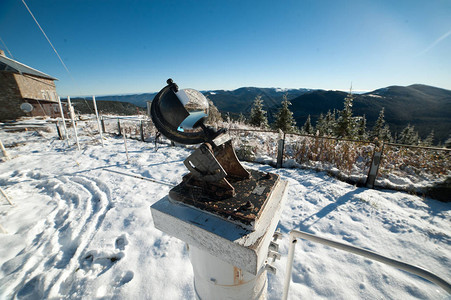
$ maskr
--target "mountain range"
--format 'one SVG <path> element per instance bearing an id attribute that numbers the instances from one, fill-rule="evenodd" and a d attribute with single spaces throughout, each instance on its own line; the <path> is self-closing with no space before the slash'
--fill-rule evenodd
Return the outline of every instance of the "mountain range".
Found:
<path id="1" fill-rule="evenodd" d="M 385 108 L 385 120 L 389 124 L 392 134 L 399 133 L 409 124 L 413 125 L 423 140 L 433 129 L 435 136 L 435 143 L 444 142 L 449 136 L 451 132 L 451 91 L 426 85 L 415 84 L 406 87 L 400 86 L 392 86 L 376 90 L 368 93 L 360 94 L 354 94 L 353 109 L 354 115 L 365 115 L 368 123 L 369 128 L 372 128 L 379 115 L 382 108 Z M 312 122 L 317 120 L 320 114 L 325 113 L 330 109 L 343 109 L 343 103 L 344 99 L 348 93 L 337 91 L 328 91 L 316 90 L 302 95 L 292 100 L 292 105 L 291 109 L 299 126 L 301 127 L 310 113 Z"/>
<path id="2" fill-rule="evenodd" d="M 423 139 L 433 130 L 435 134 L 435 143 L 444 142 L 449 136 L 451 132 L 451 91 L 445 89 L 419 84 L 407 86 L 391 86 L 360 94 L 354 94 L 353 111 L 354 115 L 365 115 L 367 119 L 368 129 L 372 128 L 382 108 L 385 108 L 385 118 L 393 134 L 399 133 L 409 124 L 413 125 Z M 270 124 L 274 119 L 275 115 L 285 94 L 292 103 L 290 108 L 299 128 L 303 125 L 309 114 L 314 125 L 321 113 L 326 114 L 328 110 L 342 110 L 344 99 L 348 93 L 340 91 L 328 90 L 298 89 L 262 88 L 252 87 L 243 87 L 235 90 L 218 90 L 202 91 L 215 105 L 223 114 L 229 113 L 232 118 L 237 117 L 241 113 L 247 117 L 250 113 L 253 101 L 257 96 L 261 96 Z M 128 102 L 141 107 L 146 107 L 146 101 L 151 101 L 157 93 L 145 93 L 133 95 L 119 95 L 95 97 L 100 101 L 106 100 Z"/>

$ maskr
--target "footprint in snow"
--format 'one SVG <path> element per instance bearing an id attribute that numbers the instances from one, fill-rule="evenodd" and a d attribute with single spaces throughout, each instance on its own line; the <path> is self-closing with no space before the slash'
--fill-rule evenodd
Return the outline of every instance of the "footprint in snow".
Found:
<path id="1" fill-rule="evenodd" d="M 116 286 L 121 286 L 128 283 L 129 282 L 134 278 L 134 272 L 132 271 L 129 271 L 125 272 L 116 277 L 114 281 L 116 284 Z"/>
<path id="2" fill-rule="evenodd" d="M 120 260 L 125 256 L 123 252 L 116 253 L 112 252 L 101 251 L 91 250 L 85 256 L 81 263 L 81 268 L 85 270 L 92 269 L 97 270 L 99 273 L 96 275 L 98 276 L 104 273 L 113 266 L 116 262 Z"/>
<path id="3" fill-rule="evenodd" d="M 17 293 L 14 298 L 17 299 L 25 300 L 32 299 L 38 299 L 43 298 L 43 283 L 41 279 L 41 275 L 37 275 L 27 282 L 21 287 Z"/>
<path id="4" fill-rule="evenodd" d="M 120 250 L 124 250 L 126 245 L 128 244 L 128 241 L 125 234 L 123 234 L 117 238 L 115 242 L 115 247 Z"/>

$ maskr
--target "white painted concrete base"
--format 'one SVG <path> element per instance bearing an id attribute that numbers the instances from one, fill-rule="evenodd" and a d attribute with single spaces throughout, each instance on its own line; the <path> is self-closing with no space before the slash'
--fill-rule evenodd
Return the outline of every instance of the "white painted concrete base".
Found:
<path id="1" fill-rule="evenodd" d="M 263 211 L 255 230 L 246 229 L 230 221 L 198 209 L 173 201 L 167 196 L 151 206 L 151 210 L 155 227 L 165 233 L 178 238 L 187 243 L 190 248 L 190 257 L 194 272 L 196 294 L 199 299 L 266 299 L 267 279 L 265 265 L 268 254 L 268 248 L 279 220 L 287 190 L 287 181 L 280 181 L 273 190 Z"/>
<path id="2" fill-rule="evenodd" d="M 267 289 L 267 275 L 264 267 L 256 276 L 239 268 L 229 264 L 195 247 L 189 246 L 190 259 L 193 267 L 194 275 L 194 285 L 197 298 L 203 300 L 216 299 L 220 300 L 225 299 L 261 300 L 266 299 Z"/>

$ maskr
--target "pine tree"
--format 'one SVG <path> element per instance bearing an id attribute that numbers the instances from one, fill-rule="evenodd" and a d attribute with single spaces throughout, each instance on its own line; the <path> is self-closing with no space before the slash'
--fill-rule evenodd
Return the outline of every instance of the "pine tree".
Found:
<path id="1" fill-rule="evenodd" d="M 380 112 L 377 120 L 371 132 L 370 137 L 373 141 L 376 137 L 379 141 L 388 141 L 388 142 L 392 140 L 392 138 L 390 130 L 388 124 L 385 123 L 384 114 L 385 108 L 383 107 Z"/>
<path id="2" fill-rule="evenodd" d="M 261 96 L 257 96 L 254 101 L 253 104 L 249 121 L 249 125 L 250 124 L 257 127 L 266 127 L 268 126 L 268 122 L 265 109 L 264 111 L 263 108 L 263 104 L 261 98 Z"/>
<path id="3" fill-rule="evenodd" d="M 335 110 L 332 112 L 329 110 L 326 115 L 325 120 L 325 130 L 324 135 L 329 136 L 333 136 L 335 131 L 336 125 L 337 127 L 336 120 L 336 112 Z"/>
<path id="4" fill-rule="evenodd" d="M 212 125 L 218 122 L 218 121 L 222 121 L 222 117 L 221 114 L 217 108 L 212 101 L 207 98 L 209 105 L 209 113 L 207 118 L 206 123 Z"/>
<path id="5" fill-rule="evenodd" d="M 432 131 L 430 133 L 422 143 L 422 145 L 427 146 L 432 146 L 434 143 L 434 130 L 430 130 Z"/>
<path id="6" fill-rule="evenodd" d="M 357 127 L 357 128 L 356 132 L 359 139 L 362 140 L 367 140 L 368 136 L 367 132 L 366 131 L 366 118 L 365 113 L 362 118 L 361 116 L 358 122 Z"/>
<path id="7" fill-rule="evenodd" d="M 388 142 L 392 142 L 393 138 L 392 137 L 391 132 L 389 128 L 389 126 L 387 123 L 384 127 L 383 131 L 382 132 L 382 140 Z"/>
<path id="8" fill-rule="evenodd" d="M 316 128 L 316 132 L 318 132 L 319 136 L 322 136 L 326 134 L 327 130 L 327 125 L 326 120 L 323 114 L 321 113 L 316 123 L 315 130 Z"/>
<path id="9" fill-rule="evenodd" d="M 400 135 L 399 138 L 399 143 L 407 145 L 415 145 L 419 144 L 420 140 L 418 134 L 419 133 L 414 130 L 414 126 L 411 126 L 409 123 L 403 130 Z"/>
<path id="10" fill-rule="evenodd" d="M 352 116 L 352 112 L 353 98 L 351 91 L 344 100 L 344 109 L 339 113 L 339 117 L 337 123 L 336 132 L 335 132 L 338 137 L 353 137 L 355 133 L 355 122 Z"/>
<path id="11" fill-rule="evenodd" d="M 445 147 L 447 148 L 451 148 L 451 136 L 450 134 L 448 138 L 445 142 Z"/>
<path id="12" fill-rule="evenodd" d="M 246 122 L 246 119 L 244 115 L 241 113 L 240 114 L 238 118 L 238 123 L 243 124 L 247 123 Z"/>
<path id="13" fill-rule="evenodd" d="M 301 130 L 301 133 L 306 134 L 313 134 L 313 130 L 314 130 L 313 126 L 311 124 L 311 118 L 309 114 L 308 117 Z"/>
<path id="14" fill-rule="evenodd" d="M 274 128 L 282 130 L 284 132 L 292 132 L 296 131 L 296 123 L 293 117 L 293 113 L 289 110 L 289 105 L 291 105 L 290 101 L 288 99 L 286 93 L 283 97 L 283 101 L 281 103 L 282 106 L 276 114 L 275 117 Z"/>
<path id="15" fill-rule="evenodd" d="M 231 113 L 227 112 L 225 118 L 226 116 L 226 121 L 229 125 L 231 123 L 231 119 L 230 114 Z"/>

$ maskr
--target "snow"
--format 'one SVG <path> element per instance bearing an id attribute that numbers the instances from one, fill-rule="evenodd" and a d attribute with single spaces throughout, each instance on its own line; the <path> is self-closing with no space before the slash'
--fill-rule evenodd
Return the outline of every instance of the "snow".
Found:
<path id="1" fill-rule="evenodd" d="M 367 94 L 367 96 L 377 98 L 384 98 L 382 96 L 374 94 Z"/>
<path id="2" fill-rule="evenodd" d="M 107 169 L 133 174 L 177 185 L 186 171 L 182 161 L 193 151 L 187 148 L 161 145 L 156 152 L 153 144 L 128 139 L 127 143 L 131 162 L 127 165 L 123 139 L 112 136 L 105 136 L 105 148 L 91 132 L 96 125 L 86 126 L 80 121 L 79 133 L 82 152 L 77 151 L 72 141 L 69 150 L 65 141 L 58 140 L 54 125 L 45 130 L 14 132 L 0 131 L 0 139 L 13 159 L 0 163 L 0 185 L 15 205 L 11 206 L 0 196 L 0 225 L 7 233 L 0 232 L 0 299 L 40 299 L 49 298 L 92 299 L 96 298 L 135 299 L 194 299 L 193 273 L 185 243 L 167 235 L 154 228 L 149 207 L 168 193 L 170 187 L 153 182 L 105 171 Z M 245 163 L 245 167 L 277 173 L 289 182 L 288 196 L 279 225 L 283 233 L 296 229 L 374 251 L 380 254 L 428 269 L 449 282 L 451 278 L 450 204 L 395 191 L 358 188 L 330 177 L 325 173 L 296 169 L 275 169 L 266 165 Z M 297 243 L 289 299 L 371 299 L 375 298 L 404 299 L 408 298 L 443 299 L 449 296 L 441 288 L 414 275 L 338 250 L 301 240 Z M 275 262 L 278 274 L 269 276 L 268 299 L 281 299 L 288 247 L 288 239 L 286 235 L 280 242 L 281 260 Z"/>

